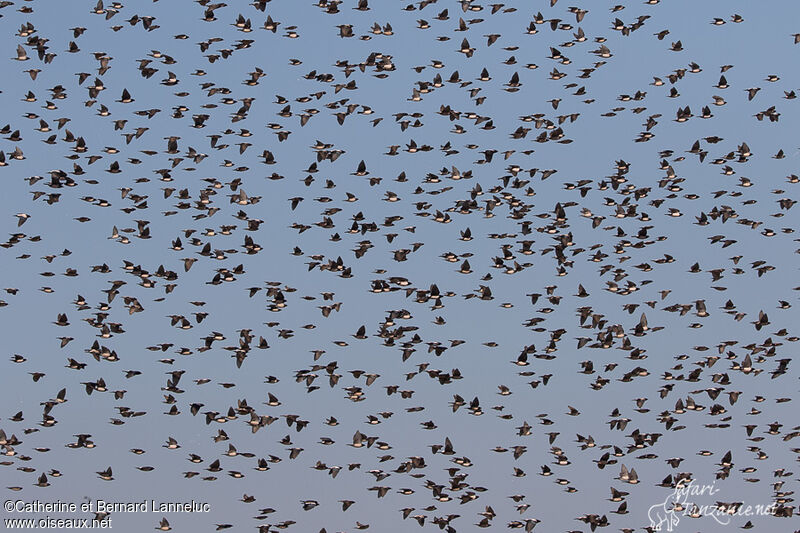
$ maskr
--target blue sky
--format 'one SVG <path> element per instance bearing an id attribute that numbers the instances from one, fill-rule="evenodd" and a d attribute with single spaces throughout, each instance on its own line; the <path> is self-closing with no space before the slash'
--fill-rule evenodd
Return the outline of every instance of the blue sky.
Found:
<path id="1" fill-rule="evenodd" d="M 197 2 L 128 2 L 93 15 L 94 2 L 20 2 L 0 9 L 6 60 L 0 96 L 9 130 L 1 137 L 5 244 L 0 252 L 4 277 L 0 321 L 5 347 L 0 428 L 22 440 L 3 463 L 7 500 L 209 501 L 209 514 L 113 513 L 113 527 L 123 532 L 156 526 L 165 515 L 175 531 L 206 530 L 228 523 L 237 531 L 292 521 L 296 531 L 355 531 L 357 521 L 379 531 L 407 531 L 418 526 L 398 510 L 412 506 L 430 530 L 434 518 L 458 514 L 449 524 L 458 531 L 476 530 L 487 505 L 495 511 L 492 527 L 535 518 L 543 531 L 589 531 L 581 515 L 606 515 L 612 529 L 648 527 L 648 510 L 672 492 L 658 485 L 668 474 L 689 473 L 698 485 L 716 483 L 717 500 L 764 504 L 795 488 L 796 478 L 772 476 L 797 458 L 792 438 L 798 374 L 792 364 L 776 379 L 770 373 L 794 353 L 797 317 L 797 217 L 790 206 L 797 196 L 796 101 L 785 96 L 796 90 L 794 4 L 733 2 L 590 3 L 581 22 L 566 2 L 506 3 L 493 14 L 491 5 L 440 0 L 427 5 L 372 1 L 367 12 L 348 0 L 332 15 L 309 2 L 270 1 L 262 12 L 245 3 L 221 4 L 210 23 Z M 243 399 L 258 413 L 278 420 L 252 434 L 243 416 L 206 425 L 204 411 L 225 413 Z M 388 328 L 410 327 L 391 345 L 377 335 L 391 310 L 411 314 Z M 713 531 L 744 525 L 748 518 L 735 517 L 730 525 L 685 517 L 677 528 Z M 45 64 L 18 28 L 30 22 L 55 58 Z M 40 428 L 41 406 L 64 388 L 68 401 L 51 410 L 58 424 Z M 435 501 L 426 483 L 445 485 L 463 473 L 468 487 L 446 490 L 452 501 Z M 162 389 L 173 371 L 183 371 L 172 417 Z M 231 357 L 244 328 L 255 338 L 240 369 Z M 356 430 L 390 446 L 388 450 L 348 447 Z M 124 329 L 106 338 L 87 321 L 98 313 Z M 609 487 L 627 491 L 628 515 L 613 514 Z M 117 353 L 120 361 L 95 360 L 87 351 L 95 340 Z M 394 470 L 411 456 L 426 459 L 418 478 Z M 660 435 L 651 447 L 628 450 L 634 432 Z M 592 345 L 615 324 L 623 332 L 607 350 Z M 727 479 L 715 480 L 721 458 L 730 449 L 735 463 Z M 625 454 L 602 470 L 593 462 L 616 445 Z M 603 324 L 582 329 L 579 308 L 589 306 Z M 407 278 L 391 292 L 372 293 L 373 281 Z M 434 283 L 441 292 L 441 307 L 416 299 Z M 269 284 L 281 288 L 286 307 L 270 311 Z M 334 161 L 317 159 L 317 140 L 342 153 Z M 782 530 L 782 518 L 750 518 L 762 530 Z M 701 412 L 672 413 L 678 399 L 705 405 Z M 340 256 L 351 277 L 318 268 Z M 54 170 L 66 171 L 75 186 L 50 187 Z M 622 464 L 640 474 L 636 486 L 618 480 Z M 234 281 L 210 284 L 218 269 L 238 270 Z M 79 434 L 90 434 L 94 448 L 66 448 Z M 100 378 L 123 399 L 83 386 Z M 65 130 L 85 139 L 87 151 L 76 154 Z M 389 57 L 394 69 L 379 73 L 367 62 Z M 616 190 L 610 185 L 620 160 L 629 168 Z M 400 348 L 416 334 L 421 340 L 405 362 Z M 456 368 L 464 378 L 441 384 L 433 370 L 452 374 Z M 312 468 L 319 462 L 343 468 L 336 477 Z M 636 142 L 650 116 L 656 123 L 647 142 Z M 535 140 L 561 126 L 564 142 Z M 332 387 L 323 366 L 334 362 L 340 378 Z M 286 424 L 286 414 L 309 422 L 301 432 Z M 581 450 L 575 434 L 593 437 L 598 446 Z M 448 437 L 456 455 L 431 454 Z M 254 470 L 257 460 L 280 457 L 265 473 Z M 553 445 L 561 449 L 571 464 L 553 465 Z M 626 27 L 643 22 L 627 36 L 612 28 L 618 17 Z M 372 35 L 372 24 L 391 24 L 392 35 Z M 185 316 L 192 329 L 172 327 L 169 316 Z M 250 102 L 245 120 L 231 121 L 245 98 Z M 361 387 L 364 401 L 347 400 L 347 387 Z M 242 246 L 247 235 L 262 248 L 250 256 Z M 491 450 L 527 446 L 521 458 Z M 517 494 L 531 507 L 520 514 L 509 496 Z M 126 20 L 154 16 L 150 31 Z M 511 363 L 531 344 L 528 367 Z M 254 87 L 243 84 L 258 67 L 265 74 Z M 236 29 L 238 14 L 251 21 L 252 33 Z M 158 71 L 146 79 L 138 69 L 142 59 Z M 229 444 L 255 457 L 225 457 Z M 225 258 L 198 255 L 207 242 Z M 608 429 L 613 419 L 631 419 L 623 431 Z M 155 276 L 161 266 L 178 274 L 175 281 Z M 651 330 L 634 336 L 643 311 Z M 102 481 L 95 473 L 112 466 L 114 481 Z M 338 25 L 352 25 L 354 38 L 340 38 Z M 87 365 L 82 371 L 64 368 L 68 357 Z M 693 117 L 676 122 L 676 110 L 689 106 Z M 132 275 L 125 262 L 150 272 L 149 278 Z M 521 84 L 515 93 L 504 90 L 515 72 Z M 477 397 L 483 414 L 470 415 L 468 402 Z M 696 300 L 704 300 L 709 316 L 695 316 Z M 274 33 L 262 28 L 268 15 L 280 24 Z M 178 137 L 178 154 L 165 153 L 171 136 Z M 689 374 L 701 368 L 697 381 L 664 378 Z M 204 128 L 192 128 L 197 114 L 209 114 Z M 464 37 L 475 50 L 471 57 L 459 52 Z M 106 55 L 111 68 L 101 75 L 97 58 Z M 631 360 L 625 341 L 647 357 Z M 779 120 L 755 117 L 774 106 Z M 619 381 L 638 366 L 648 375 Z M 533 426 L 532 436 L 517 435 L 523 421 Z M 554 247 L 562 243 L 566 263 L 557 263 Z M 482 285 L 491 288 L 493 300 L 477 298 Z M 698 139 L 706 158 L 687 152 Z M 371 247 L 359 258 L 352 252 L 365 240 Z M 263 165 L 262 151 L 274 153 L 275 165 Z M 546 22 L 525 33 L 539 11 Z M 444 105 L 461 114 L 455 120 L 439 112 Z M 739 370 L 748 353 L 756 372 Z M 162 447 L 171 436 L 182 446 L 175 451 Z M 204 337 L 224 336 L 204 352 Z M 406 152 L 411 140 L 431 151 Z M 31 59 L 14 61 L 20 43 Z M 517 127 L 531 128 L 524 138 L 511 138 Z M 449 347 L 437 357 L 426 342 Z M 730 299 L 742 320 L 722 309 Z M 581 373 L 583 361 L 593 361 L 594 374 Z M 599 376 L 610 381 L 597 391 L 590 387 Z M 276 510 L 263 520 L 253 519 L 267 506 Z M 149 128 L 128 144 L 122 135 Z M 120 406 L 146 415 L 123 418 Z M 369 387 L 358 371 L 379 376 Z M 149 228 L 150 239 L 139 238 L 138 223 Z M 773 421 L 783 424 L 778 434 L 765 433 Z M 368 488 L 392 487 L 383 499 Z M 303 371 L 317 376 L 309 393 Z M 556 221 L 556 204 L 563 206 L 567 220 Z M 325 318 L 319 306 L 341 304 Z M 453 395 L 468 403 L 453 413 Z M 341 126 L 335 115 L 354 105 Z M 709 216 L 719 211 L 736 212 L 732 219 Z M 770 323 L 756 331 L 760 310 Z M 135 112 L 161 109 L 151 120 Z M 106 291 L 117 284 L 119 292 L 110 303 Z M 135 102 L 117 102 L 126 88 Z M 234 204 L 241 189 L 252 201 Z M 386 395 L 389 386 L 414 393 Z M 222 472 L 204 470 L 219 458 Z M 164 352 L 146 349 L 163 343 L 172 345 Z M 33 486 L 45 472 L 49 487 Z M 392 474 L 378 482 L 370 470 Z M 264 405 L 272 392 L 282 404 Z M 466 258 L 473 272 L 457 272 Z M 368 338 L 352 338 L 362 324 Z M 65 312 L 70 325 L 53 324 Z M 303 500 L 321 505 L 303 512 Z M 343 498 L 357 502 L 342 513 Z M 18 146 L 26 159 L 9 158 Z M 131 314 L 133 297 L 144 309 Z M 663 412 L 677 419 L 669 430 Z M 731 87 L 715 87 L 723 74 Z M 664 461 L 685 458 L 677 469 Z M 163 85 L 172 71 L 179 83 Z M 38 132 L 40 118 L 53 130 Z M 188 272 L 183 258 L 198 259 Z M 221 429 L 230 440 L 213 442 Z M 105 172 L 117 160 L 121 173 Z M 19 228 L 16 213 L 30 215 Z M 451 462 L 467 456 L 471 467 Z M 468 491 L 479 498 L 460 504 Z M 193 162 L 190 149 L 207 157 Z M 90 96 L 98 78 L 104 89 Z M 368 173 L 354 175 L 362 160 Z M 261 335 L 271 347 L 256 348 Z M 59 84 L 67 97 L 52 96 Z M 715 403 L 727 412 L 709 414 Z"/>

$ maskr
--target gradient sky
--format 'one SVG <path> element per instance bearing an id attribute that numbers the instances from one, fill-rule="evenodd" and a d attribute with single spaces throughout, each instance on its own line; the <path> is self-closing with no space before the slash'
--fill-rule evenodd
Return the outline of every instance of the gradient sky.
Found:
<path id="1" fill-rule="evenodd" d="M 428 5 L 373 0 L 365 12 L 348 0 L 333 15 L 307 1 L 272 0 L 263 12 L 244 2 L 222 3 L 209 23 L 197 1 L 128 1 L 111 17 L 94 13 L 94 2 L 18 2 L 0 9 L 4 59 L 0 99 L 3 106 L 2 228 L 8 236 L 0 252 L 2 283 L 0 318 L 3 346 L 0 428 L 21 440 L 0 470 L 5 500 L 208 501 L 210 513 L 112 514 L 115 531 L 148 531 L 165 515 L 175 531 L 206 531 L 227 523 L 237 532 L 294 520 L 289 531 L 355 531 L 357 521 L 374 531 L 405 532 L 419 527 L 398 510 L 412 506 L 431 530 L 434 517 L 460 515 L 449 524 L 458 531 L 475 531 L 487 505 L 495 511 L 493 529 L 524 519 L 538 519 L 537 531 L 590 531 L 579 516 L 607 515 L 607 531 L 648 527 L 648 509 L 672 493 L 658 485 L 668 474 L 689 473 L 698 485 L 716 484 L 716 497 L 698 501 L 767 504 L 795 488 L 797 371 L 793 364 L 778 378 L 770 375 L 797 347 L 797 208 L 781 208 L 779 200 L 797 200 L 798 146 L 796 101 L 784 96 L 798 89 L 795 3 L 734 1 L 627 3 L 583 2 L 575 6 L 589 11 L 579 23 L 568 2 L 508 2 L 493 15 L 491 5 L 440 0 Z M 600 330 L 581 328 L 578 308 L 585 306 L 620 327 L 647 358 L 633 361 L 617 337 L 609 350 L 592 347 Z M 223 424 L 205 422 L 204 411 L 226 412 L 241 400 L 277 421 L 252 434 L 243 415 Z M 444 307 L 437 309 L 402 290 L 373 294 L 371 282 L 405 277 L 414 289 L 440 288 Z M 446 485 L 457 457 L 469 457 L 467 488 L 447 491 L 453 501 L 435 502 L 425 482 Z M 294 376 L 315 364 L 311 351 L 326 350 L 317 364 L 337 363 L 335 387 L 320 369 L 311 392 Z M 391 309 L 412 314 L 391 327 L 415 327 L 389 347 L 376 335 Z M 536 114 L 560 126 L 568 143 L 534 141 L 543 130 L 519 118 Z M 686 517 L 676 531 L 725 531 L 749 520 L 734 516 L 730 525 Z M 182 370 L 176 416 L 164 416 L 167 373 Z M 56 56 L 46 65 L 19 32 L 28 22 Z M 239 369 L 226 346 L 238 346 L 240 329 L 251 329 L 256 341 Z M 706 409 L 681 414 L 670 430 L 659 416 L 690 396 Z M 98 311 L 125 330 L 105 339 L 85 321 Z M 39 427 L 42 405 L 66 387 L 68 402 L 53 407 L 54 427 Z M 310 175 L 317 139 L 343 152 Z M 389 56 L 395 68 L 380 79 L 373 67 L 358 68 L 373 52 Z M 495 265 L 506 244 L 517 262 L 532 264 L 510 276 Z M 386 450 L 347 447 L 356 430 L 392 446 Z M 349 279 L 306 265 L 338 258 L 353 271 Z M 264 288 L 272 281 L 283 289 L 287 307 L 271 312 Z M 628 451 L 633 430 L 661 434 L 654 446 Z M 481 401 L 482 416 L 450 408 L 454 394 Z M 414 455 L 426 459 L 419 479 L 392 470 Z M 788 531 L 785 518 L 753 517 L 757 531 Z M 120 361 L 96 361 L 87 351 L 95 340 L 117 352 Z M 561 276 L 552 248 L 569 233 L 568 261 Z M 619 446 L 626 454 L 601 470 L 595 465 L 607 446 Z M 616 515 L 609 487 L 628 492 L 628 515 Z M 212 215 L 195 207 L 201 191 L 216 183 Z M 698 215 L 731 208 L 738 217 L 696 225 Z M 83 383 L 103 378 L 109 391 L 126 390 L 118 401 L 111 392 L 86 394 Z M 419 370 L 419 365 L 464 376 L 446 385 Z M 50 188 L 50 172 L 61 169 L 75 181 L 75 187 Z M 624 296 L 607 290 L 615 274 L 639 289 Z M 457 206 L 480 184 L 479 209 L 463 214 Z M 622 201 L 647 214 L 650 220 L 614 217 Z M 412 91 L 438 74 L 445 83 L 411 102 Z M 402 130 L 397 113 L 421 113 L 422 127 Z M 208 285 L 219 269 L 240 266 L 234 281 Z M 727 479 L 715 480 L 721 458 L 730 449 L 734 464 Z M 378 232 L 347 233 L 359 212 Z M 98 310 L 114 280 L 125 281 L 107 311 Z M 620 159 L 630 165 L 619 190 L 609 185 Z M 152 288 L 125 270 L 125 261 L 149 271 Z M 165 138 L 176 135 L 182 161 L 173 167 Z M 416 334 L 423 340 L 405 362 L 399 346 Z M 85 139 L 87 152 L 74 155 L 65 130 Z M 618 480 L 622 464 L 640 474 L 636 486 Z M 261 201 L 240 207 L 228 198 L 241 190 Z M 95 448 L 69 449 L 77 434 L 90 434 Z M 702 70 L 671 82 L 668 75 L 695 62 Z M 197 254 L 204 243 L 227 254 L 221 261 Z M 615 19 L 643 25 L 628 35 L 613 29 Z M 312 468 L 317 462 L 344 467 L 336 478 Z M 281 457 L 267 472 L 255 471 L 257 457 Z M 245 120 L 231 122 L 244 97 L 253 99 Z M 649 117 L 657 121 L 649 141 L 635 143 Z M 698 381 L 664 380 L 665 372 L 684 376 L 702 367 Z M 170 325 L 170 315 L 184 315 L 194 327 L 184 331 Z M 526 368 L 511 364 L 528 345 L 535 346 Z M 528 446 L 518 461 L 494 447 Z M 552 445 L 561 449 L 572 464 L 553 466 Z M 366 399 L 352 403 L 343 388 L 361 386 Z M 286 424 L 285 414 L 310 422 L 300 433 Z M 524 32 L 539 11 L 546 21 L 533 36 Z M 255 87 L 242 84 L 257 66 L 266 74 Z M 251 20 L 253 32 L 241 32 L 234 25 L 240 13 Z M 431 454 L 448 436 L 456 455 Z M 504 186 L 516 164 L 525 186 Z M 650 374 L 625 383 L 619 379 L 638 366 Z M 175 282 L 154 276 L 160 265 L 179 274 Z M 575 435 L 592 436 L 598 446 L 582 451 Z M 531 506 L 520 515 L 509 496 L 517 493 Z M 255 255 L 244 253 L 245 234 L 263 248 Z M 557 202 L 567 210 L 566 223 L 553 227 Z M 370 34 L 375 23 L 392 25 L 392 36 Z M 463 297 L 489 285 L 493 300 Z M 126 20 L 154 16 L 151 32 Z M 142 59 L 158 71 L 148 80 L 137 70 Z M 414 392 L 410 399 L 385 392 L 392 384 Z M 332 207 L 335 229 L 315 226 Z M 150 239 L 138 238 L 137 220 L 148 220 Z M 204 129 L 192 128 L 192 114 L 209 114 Z M 238 211 L 264 222 L 250 232 Z M 290 101 L 292 117 L 280 117 L 280 95 Z M 144 311 L 130 314 L 124 297 L 138 299 Z M 517 92 L 503 91 L 515 71 L 522 85 Z M 688 105 L 694 117 L 677 123 L 675 111 Z M 644 311 L 651 331 L 632 335 Z M 468 113 L 491 119 L 494 129 L 482 129 Z M 355 37 L 341 39 L 337 25 L 352 24 Z M 373 246 L 359 259 L 352 251 L 367 238 Z M 631 419 L 623 431 L 608 429 L 611 419 Z M 475 50 L 471 58 L 457 52 L 464 37 Z M 462 113 L 456 121 L 438 113 L 442 105 Z M 275 34 L 262 28 L 267 16 L 281 23 Z M 331 82 L 305 78 L 310 71 L 332 74 Z M 757 372 L 736 370 L 748 353 Z M 550 59 L 552 46 L 570 59 L 569 65 Z M 449 347 L 441 356 L 428 352 L 428 341 Z M 190 147 L 208 156 L 196 164 L 185 154 Z M 353 370 L 380 375 L 369 387 Z M 101 55 L 112 57 L 107 73 L 97 74 Z M 774 105 L 780 120 L 754 117 Z M 254 458 L 224 456 L 230 444 Z M 555 351 L 546 352 L 553 331 L 562 329 Z M 95 473 L 112 466 L 114 481 L 102 481 Z M 87 93 L 97 77 L 105 88 L 94 98 Z M 226 337 L 198 352 L 213 331 Z M 698 299 L 704 300 L 710 316 L 694 316 Z M 359 104 L 340 126 L 334 114 Z M 87 365 L 80 371 L 64 368 L 69 357 Z M 401 262 L 393 251 L 411 248 L 423 244 Z M 725 64 L 729 89 L 715 88 Z M 457 498 L 470 490 L 480 498 L 462 505 Z M 520 126 L 532 129 L 523 140 L 509 136 Z M 698 139 L 707 157 L 686 153 Z M 342 304 L 325 319 L 317 306 Z M 120 406 L 147 415 L 122 419 Z M 499 202 L 489 219 L 483 209 L 492 197 Z M 721 309 L 730 298 L 742 320 Z M 600 375 L 610 381 L 599 391 L 589 387 Z M 532 436 L 517 435 L 523 421 L 534 427 Z M 204 469 L 217 458 L 223 470 L 213 475 Z M 404 152 L 412 139 L 429 152 Z M 392 474 L 379 482 L 369 471 L 377 468 Z M 263 165 L 264 149 L 275 154 L 275 165 Z M 50 90 L 59 84 L 68 96 L 55 100 Z M 303 512 L 301 500 L 317 500 L 320 506 Z M 123 134 L 150 128 L 129 144 Z M 162 447 L 170 436 L 180 442 L 177 451 Z M 590 359 L 596 372 L 583 375 L 581 363 Z M 597 57 L 602 37 L 612 57 Z M 436 211 L 449 214 L 451 223 L 434 222 Z M 280 398 L 281 406 L 266 406 L 268 392 Z M 80 310 L 72 303 L 79 294 L 91 308 Z M 14 61 L 20 43 L 31 59 Z M 522 240 L 531 240 L 531 256 L 520 253 Z M 690 304 L 685 316 L 664 308 Z M 665 158 L 679 181 L 666 180 Z M 755 330 L 760 310 L 771 323 Z M 277 510 L 263 520 L 253 519 L 266 507 Z M 636 398 L 647 398 L 645 413 L 636 411 Z M 240 39 L 253 39 L 251 47 L 233 50 Z M 304 448 L 298 459 L 288 459 L 290 447 Z M 383 499 L 368 488 L 392 487 Z M 586 195 L 570 185 L 588 179 Z M 134 112 L 161 109 L 151 120 Z M 743 141 L 753 154 L 738 161 Z M 714 366 L 699 366 L 711 355 L 720 355 Z M 163 354 L 146 347 L 171 342 Z M 124 88 L 136 101 L 118 103 Z M 777 434 L 766 433 L 773 421 L 783 424 Z M 709 414 L 713 404 L 725 406 L 725 414 Z M 447 82 L 455 70 L 466 85 Z M 465 258 L 474 272 L 456 272 Z M 47 472 L 50 487 L 33 486 Z M 552 19 L 573 28 L 550 30 Z M 351 337 L 364 324 L 368 339 Z M 577 337 L 590 337 L 591 342 L 577 350 Z M 369 174 L 352 175 L 363 160 Z M 220 37 L 202 52 L 198 42 Z M 174 72 L 178 85 L 159 83 Z M 301 127 L 300 113 L 317 112 Z M 737 241 L 723 249 L 716 236 Z M 625 189 L 650 190 L 639 199 Z M 111 238 L 113 227 L 131 243 Z M 65 312 L 70 326 L 53 324 Z M 36 131 L 42 118 L 53 132 Z M 337 62 L 355 66 L 348 77 Z M 171 168 L 169 182 L 155 171 Z M 19 228 L 15 213 L 30 215 Z M 357 502 L 342 513 L 343 498 Z M 18 146 L 26 159 L 9 158 Z M 549 374 L 548 384 L 527 384 Z M 190 313 L 208 312 L 201 324 Z M 358 89 L 335 89 L 352 80 Z M 213 442 L 220 429 L 230 440 Z M 685 458 L 677 469 L 664 461 Z M 275 131 L 292 131 L 282 143 Z M 105 172 L 117 160 L 121 173 Z M 728 391 L 742 393 L 731 406 Z M 489 163 L 481 152 L 498 150 Z M 255 348 L 260 335 L 271 347 Z M 75 339 L 61 349 L 59 336 Z M 75 40 L 71 27 L 87 29 Z M 566 77 L 550 80 L 554 67 Z M 289 198 L 304 198 L 293 211 Z M 459 240 L 468 227 L 474 240 Z M 42 516 L 4 513 L 3 518 Z M 242 155 L 236 143 L 252 143 Z M 170 249 L 179 236 L 184 250 Z M 579 26 L 587 40 L 574 41 Z M 492 80 L 478 81 L 484 67 Z M 210 96 L 209 87 L 230 89 Z M 198 260 L 184 272 L 186 257 Z M 761 88 L 750 101 L 746 89 Z M 577 297 L 579 283 L 590 295 Z"/>

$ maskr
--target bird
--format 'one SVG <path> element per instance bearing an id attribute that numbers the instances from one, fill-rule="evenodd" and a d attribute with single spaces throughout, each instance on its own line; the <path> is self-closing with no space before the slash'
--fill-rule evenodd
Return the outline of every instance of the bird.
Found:
<path id="1" fill-rule="evenodd" d="M 376 529 L 369 510 L 381 511 L 383 530 L 405 530 L 405 519 L 449 532 L 467 528 L 552 529 L 660 529 L 657 516 L 645 524 L 627 503 L 649 498 L 650 485 L 673 491 L 711 482 L 724 486 L 726 503 L 695 495 L 682 511 L 699 519 L 706 504 L 734 514 L 750 485 L 772 494 L 772 514 L 757 517 L 766 524 L 792 514 L 791 466 L 799 431 L 790 418 L 797 290 L 791 275 L 796 259 L 796 149 L 790 144 L 796 86 L 789 62 L 800 34 L 775 32 L 749 15 L 718 13 L 695 21 L 650 0 L 646 6 L 547 3 L 528 13 L 511 3 L 425 0 L 398 5 L 362 0 L 321 0 L 291 9 L 269 0 L 136 5 L 100 0 L 66 15 L 33 2 L 0 2 L 0 18 L 20 23 L 5 33 L 7 56 L 0 98 L 12 112 L 0 126 L 0 171 L 9 215 L 0 247 L 5 285 L 0 310 L 7 355 L 0 440 L 9 491 L 59 491 L 66 482 L 96 493 L 110 486 L 148 486 L 147 499 L 202 514 L 217 529 L 341 531 L 338 513 L 347 512 L 351 530 Z M 278 487 L 257 514 L 239 511 L 264 497 L 238 483 Z M 95 458 L 99 471 L 57 465 Z M 740 42 L 747 31 L 750 54 L 727 56 Z M 699 440 L 706 444 L 694 455 L 673 452 Z M 103 522 L 118 518 L 114 509 L 94 513 Z M 534 492 L 522 479 L 548 480 Z M 154 529 L 172 530 L 166 515 Z"/>

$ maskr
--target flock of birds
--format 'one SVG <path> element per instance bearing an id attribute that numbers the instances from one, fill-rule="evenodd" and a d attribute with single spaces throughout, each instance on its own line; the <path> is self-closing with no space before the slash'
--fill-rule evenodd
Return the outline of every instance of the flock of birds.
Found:
<path id="1" fill-rule="evenodd" d="M 681 486 L 714 483 L 720 493 L 709 500 L 743 529 L 791 531 L 800 427 L 793 401 L 797 392 L 797 244 L 796 91 L 791 72 L 761 72 L 770 55 L 799 53 L 800 35 L 747 26 L 757 14 L 722 12 L 695 25 L 708 35 L 660 21 L 672 0 L 565 6 L 563 0 L 529 2 L 324 0 L 62 2 L 0 1 L 4 50 L 0 157 L 6 239 L 0 245 L 4 287 L 0 315 L 6 351 L 0 418 L 1 471 L 8 498 L 136 500 L 153 495 L 177 501 L 206 495 L 212 510 L 202 515 L 135 516 L 111 511 L 90 515 L 126 532 L 140 523 L 159 530 L 378 531 L 513 529 L 525 531 L 656 531 L 647 510 Z M 713 528 L 697 501 L 682 510 L 680 528 Z M 744 40 L 753 53 L 719 66 L 704 59 Z M 773 505 L 766 515 L 744 516 L 736 511 L 755 502 Z"/>

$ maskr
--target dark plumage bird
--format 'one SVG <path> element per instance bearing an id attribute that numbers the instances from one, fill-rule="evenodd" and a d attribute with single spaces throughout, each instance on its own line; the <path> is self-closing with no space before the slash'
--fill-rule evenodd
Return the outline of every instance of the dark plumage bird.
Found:
<path id="1" fill-rule="evenodd" d="M 160 531 L 190 527 L 193 514 L 220 530 L 339 531 L 338 514 L 346 512 L 352 530 L 406 531 L 406 521 L 452 533 L 468 527 L 553 530 L 660 530 L 675 526 L 680 512 L 702 519 L 713 506 L 734 521 L 752 491 L 768 494 L 770 511 L 740 526 L 768 529 L 794 513 L 792 470 L 800 428 L 792 418 L 796 325 L 797 173 L 793 139 L 797 80 L 790 66 L 800 35 L 772 32 L 764 9 L 693 20 L 657 0 L 637 6 L 549 3 L 533 14 L 510 2 L 404 3 L 322 0 L 306 4 L 270 2 L 98 2 L 64 13 L 45 3 L 0 1 L 7 55 L 0 98 L 10 112 L 0 127 L 0 172 L 8 215 L 0 247 L 4 280 L 0 316 L 6 346 L 0 443 L 8 490 L 22 493 L 84 489 L 108 499 L 144 486 Z M 701 495 L 669 507 L 651 494 L 716 482 L 725 502 Z M 744 30 L 749 51 L 731 65 L 725 52 L 741 44 Z M 94 512 L 105 523 L 135 519 L 113 510 Z M 702 440 L 704 448 L 684 458 L 671 451 Z M 102 457 L 99 471 L 66 467 Z M 647 521 L 628 504 L 650 501 Z M 260 486 L 269 486 L 269 507 L 249 509 L 264 498 Z M 533 490 L 526 480 L 550 477 Z"/>

